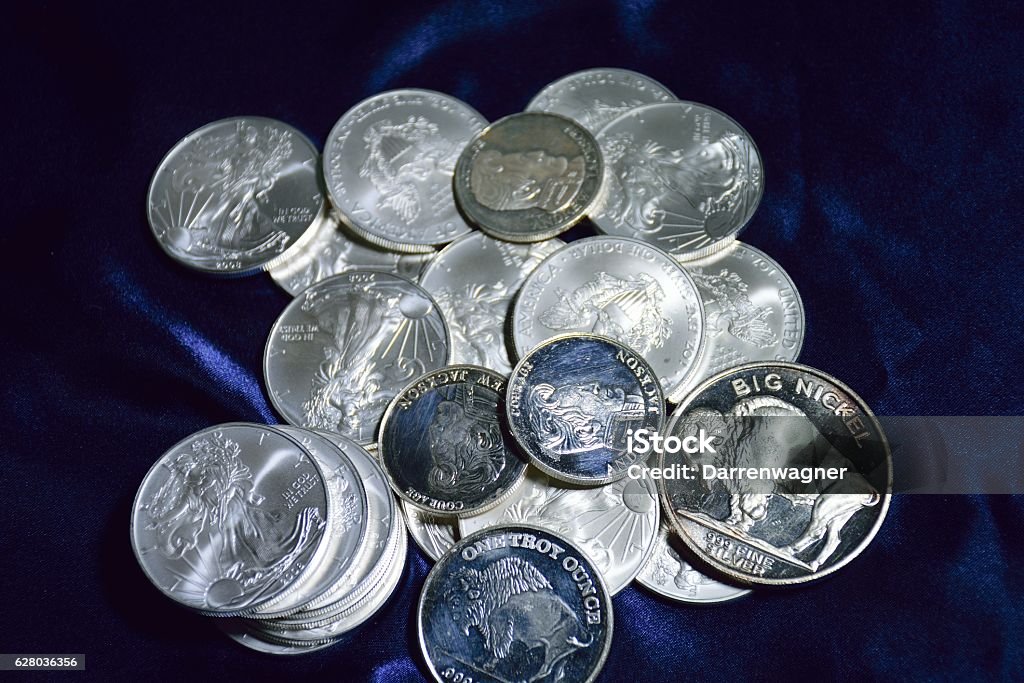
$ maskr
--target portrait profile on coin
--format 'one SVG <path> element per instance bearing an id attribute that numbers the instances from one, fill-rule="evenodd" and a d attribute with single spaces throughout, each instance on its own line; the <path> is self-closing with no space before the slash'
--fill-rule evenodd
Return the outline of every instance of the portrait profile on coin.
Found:
<path id="1" fill-rule="evenodd" d="M 498 398 L 491 392 L 476 391 L 474 387 L 460 384 L 439 390 L 450 395 L 438 404 L 428 429 L 429 446 L 432 462 L 429 479 L 431 485 L 442 490 L 464 495 L 482 490 L 497 479 L 505 466 L 505 447 L 497 418 Z"/>
<path id="2" fill-rule="evenodd" d="M 475 197 L 483 206 L 496 211 L 510 211 L 537 208 L 549 213 L 554 213 L 569 205 L 579 192 L 586 176 L 584 156 L 580 155 L 571 158 L 537 150 L 505 153 L 495 149 L 489 149 L 480 153 L 475 160 L 470 177 L 470 187 Z"/>
<path id="3" fill-rule="evenodd" d="M 627 395 L 623 388 L 596 382 L 586 383 L 571 383 L 556 387 L 544 382 L 532 387 L 526 399 L 529 421 L 539 436 L 541 445 L 554 454 L 580 453 L 613 446 L 620 424 L 643 421 L 644 400 L 638 395 Z"/>

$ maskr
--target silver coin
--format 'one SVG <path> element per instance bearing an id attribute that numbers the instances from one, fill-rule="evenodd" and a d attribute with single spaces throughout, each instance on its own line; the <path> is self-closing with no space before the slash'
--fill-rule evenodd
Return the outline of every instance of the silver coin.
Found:
<path id="1" fill-rule="evenodd" d="M 531 467 L 524 482 L 509 499 L 496 508 L 475 516 L 459 519 L 459 533 L 464 537 L 477 531 L 495 526 L 525 523 L 543 527 L 572 541 L 588 558 L 600 572 L 611 595 L 616 595 L 634 579 L 655 548 L 659 522 L 659 507 L 656 488 L 651 480 L 646 478 L 626 478 L 597 488 L 568 488 Z"/>
<path id="2" fill-rule="evenodd" d="M 605 125 L 627 111 L 648 104 L 673 101 L 677 99 L 665 86 L 648 77 L 633 71 L 615 68 L 597 68 L 577 72 L 563 77 L 544 87 L 527 105 L 526 111 L 544 111 L 558 114 L 573 119 L 595 134 Z"/>
<path id="3" fill-rule="evenodd" d="M 523 451 L 537 468 L 561 481 L 590 486 L 608 483 L 628 475 L 630 466 L 645 461 L 629 448 L 630 435 L 636 430 L 660 431 L 664 423 L 665 409 L 661 387 L 649 365 L 633 351 L 609 338 L 592 335 L 566 335 L 543 342 L 521 360 L 512 373 L 506 394 L 506 412 L 510 430 Z"/>
<path id="4" fill-rule="evenodd" d="M 325 480 L 319 466 L 297 440 L 269 426 L 230 422 L 194 433 L 167 451 L 146 474 L 134 503 L 131 525 L 133 551 L 147 576 L 166 596 L 186 606 L 211 616 L 233 616 L 251 611 L 285 596 L 303 582 L 314 567 L 313 559 L 330 535 L 331 509 Z"/>
<path id="5" fill-rule="evenodd" d="M 452 363 L 480 365 L 506 375 L 512 370 L 506 342 L 505 325 L 512 301 L 524 280 L 543 259 L 566 243 L 553 239 L 533 244 L 514 244 L 494 239 L 475 231 L 454 241 L 439 252 L 420 276 L 420 285 L 432 295 L 443 312 L 451 334 Z"/>
<path id="6" fill-rule="evenodd" d="M 364 100 L 345 113 L 330 132 L 324 151 L 324 175 L 334 205 L 365 240 L 394 250 L 408 252 L 431 252 L 433 246 L 442 245 L 469 231 L 456 209 L 452 194 L 452 176 L 457 158 L 468 141 L 487 124 L 475 110 L 455 98 L 434 91 L 409 89 L 385 92 Z"/>
<path id="7" fill-rule="evenodd" d="M 697 558 L 737 581 L 752 584 L 779 585 L 799 583 L 830 574 L 857 556 L 877 533 L 888 508 L 892 482 L 892 456 L 881 426 L 864 402 L 848 387 L 817 369 L 790 363 L 761 361 L 725 371 L 697 387 L 675 411 L 666 434 L 682 438 L 704 431 L 714 437 L 715 453 L 662 453 L 659 465 L 672 471 L 677 466 L 695 467 L 690 478 L 659 479 L 659 488 L 669 522 Z M 795 469 L 794 475 L 807 468 L 807 480 L 797 476 L 764 478 L 757 468 Z M 710 477 L 705 467 L 738 469 L 725 477 Z M 832 475 L 811 468 L 835 468 Z"/>
<path id="8" fill-rule="evenodd" d="M 662 527 L 657 537 L 654 550 L 636 577 L 636 582 L 645 588 L 663 597 L 683 603 L 714 603 L 732 600 L 751 593 L 750 589 L 740 588 L 714 580 L 693 568 L 672 545 L 669 532 Z"/>
<path id="9" fill-rule="evenodd" d="M 178 262 L 201 271 L 224 275 L 246 275 L 272 265 L 322 217 L 325 207 L 317 148 L 297 130 L 283 122 L 261 117 L 237 117 L 211 123 L 185 136 L 162 160 L 149 186 L 147 209 L 150 226 L 161 248 Z"/>
<path id="10" fill-rule="evenodd" d="M 430 513 L 403 500 L 402 507 L 410 536 L 427 556 L 435 562 L 449 550 L 458 538 L 458 526 L 456 517 Z"/>
<path id="11" fill-rule="evenodd" d="M 510 115 L 492 124 L 477 135 L 464 149 L 455 168 L 454 185 L 455 198 L 464 215 L 483 231 L 499 239 L 514 242 L 535 242 L 549 239 L 570 228 L 584 217 L 600 198 L 604 168 L 600 150 L 592 134 L 571 119 L 552 114 L 531 112 Z"/>
<path id="12" fill-rule="evenodd" d="M 292 425 L 338 433 L 362 444 L 374 442 L 382 415 L 393 396 L 412 379 L 447 364 L 449 343 L 446 325 L 433 299 L 419 286 L 394 274 L 353 269 L 322 281 L 304 291 L 287 306 L 271 330 L 264 354 L 264 370 L 269 396 L 275 408 Z"/>
<path id="13" fill-rule="evenodd" d="M 334 214 L 327 214 L 313 229 L 313 235 L 309 242 L 298 249 L 285 255 L 286 260 L 273 266 L 267 271 L 279 286 L 294 296 L 314 284 L 333 275 L 352 269 L 370 269 L 393 273 L 415 281 L 433 258 L 433 254 L 402 254 L 385 250 L 358 237 Z"/>
<path id="14" fill-rule="evenodd" d="M 702 297 L 707 319 L 707 345 L 695 375 L 696 380 L 703 380 L 731 367 L 760 360 L 795 361 L 802 347 L 804 336 L 804 310 L 797 288 L 781 266 L 763 252 L 737 240 L 733 246 L 706 259 L 683 264 L 694 280 Z"/>
<path id="15" fill-rule="evenodd" d="M 602 233 L 638 238 L 651 243 L 681 259 L 702 257 L 728 245 L 753 216 L 763 193 L 763 177 L 760 155 L 748 133 L 735 121 L 715 109 L 690 102 L 676 102 L 647 105 L 627 112 L 604 127 L 597 136 L 607 166 L 605 199 L 600 210 L 590 217 Z"/>
<path id="16" fill-rule="evenodd" d="M 331 646 L 336 642 L 313 644 L 292 645 L 275 642 L 257 630 L 236 619 L 218 619 L 214 622 L 222 632 L 235 642 L 252 650 L 266 654 L 283 655 L 296 655 L 307 654 L 321 650 Z"/>
<path id="17" fill-rule="evenodd" d="M 492 507 L 508 496 L 525 475 L 526 465 L 510 441 L 506 442 L 500 418 L 504 410 L 505 376 L 478 366 L 456 365 L 426 374 L 406 386 L 388 407 L 381 424 L 379 444 L 380 460 L 392 489 L 404 500 L 423 509 L 444 514 L 467 515 Z"/>
<path id="18" fill-rule="evenodd" d="M 695 375 L 705 347 L 705 313 L 695 282 L 676 259 L 641 241 L 617 237 L 600 236 L 577 240 L 546 258 L 524 282 L 513 308 L 512 332 L 515 351 L 520 358 L 545 339 L 569 332 L 595 333 L 610 337 L 638 352 L 653 368 L 669 400 L 676 401 L 695 383 Z"/>

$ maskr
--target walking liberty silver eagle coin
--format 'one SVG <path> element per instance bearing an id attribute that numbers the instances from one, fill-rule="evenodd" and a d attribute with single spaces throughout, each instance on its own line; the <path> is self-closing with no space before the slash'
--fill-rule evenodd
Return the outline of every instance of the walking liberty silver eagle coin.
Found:
<path id="1" fill-rule="evenodd" d="M 420 285 L 432 295 L 442 310 L 451 334 L 451 363 L 480 365 L 506 375 L 512 370 L 506 342 L 505 326 L 512 301 L 524 280 L 543 259 L 566 244 L 557 239 L 530 244 L 515 244 L 493 239 L 477 230 L 454 241 L 439 252 L 420 277 Z"/>
<path id="2" fill-rule="evenodd" d="M 569 681 L 585 683 L 595 680 L 609 653 L 613 631 L 612 603 L 601 575 L 581 550 L 565 538 L 535 526 L 514 525 L 485 529 L 463 539 L 433 567 L 424 584 L 417 611 L 418 636 L 424 657 L 434 679 L 443 683 L 472 680 L 481 683 L 505 683 L 509 681 Z"/>
<path id="3" fill-rule="evenodd" d="M 421 287 L 397 275 L 367 270 L 351 270 L 324 280 L 306 289 L 287 306 L 272 328 L 264 353 L 264 371 L 269 398 L 280 414 L 292 425 L 338 433 L 364 445 L 375 441 L 380 420 L 390 400 L 413 378 L 447 365 L 449 345 L 447 327 L 435 302 Z"/>
<path id="4" fill-rule="evenodd" d="M 606 484 L 626 476 L 630 466 L 646 459 L 628 449 L 629 437 L 635 430 L 661 431 L 665 418 L 665 405 L 660 383 L 649 365 L 634 351 L 607 337 L 578 334 L 561 336 L 545 341 L 520 360 L 510 376 L 506 397 L 506 411 L 511 432 L 533 465 L 552 477 L 568 483 L 592 486 Z"/>
<path id="5" fill-rule="evenodd" d="M 452 193 L 452 178 L 456 162 L 466 143 L 487 123 L 473 108 L 450 96 L 429 90 L 407 89 L 384 92 L 360 102 L 342 116 L 329 135 L 323 155 L 324 176 L 333 203 L 360 236 L 372 243 L 394 251 L 427 253 L 471 230 L 457 212 Z"/>
<path id="6" fill-rule="evenodd" d="M 860 397 L 836 379 L 816 369 L 792 363 L 760 362 L 734 368 L 705 381 L 674 412 L 665 436 L 683 438 L 705 432 L 715 443 L 715 453 L 662 453 L 660 466 L 664 468 L 689 467 L 693 476 L 658 480 L 667 518 L 680 537 L 702 562 L 743 583 L 773 585 L 794 584 L 825 576 L 846 565 L 866 547 L 878 531 L 888 508 L 892 484 L 892 461 L 889 445 L 878 421 Z"/>
<path id="7" fill-rule="evenodd" d="M 654 370 L 669 400 L 678 401 L 696 382 L 696 371 L 705 348 L 705 314 L 696 284 L 679 262 L 662 251 L 641 241 L 617 237 L 599 236 L 574 241 L 545 259 L 526 279 L 514 304 L 512 330 L 515 352 L 521 357 L 545 339 L 569 332 L 593 333 L 610 337 L 639 353 Z"/>
<path id="8" fill-rule="evenodd" d="M 630 70 L 614 68 L 596 68 L 577 72 L 563 77 L 544 87 L 527 105 L 526 111 L 544 111 L 562 115 L 574 120 L 596 135 L 603 126 L 629 110 L 648 104 L 676 101 L 676 97 L 664 86 L 651 78 Z"/>
<path id="9" fill-rule="evenodd" d="M 688 603 L 715 603 L 729 601 L 749 594 L 751 590 L 722 583 L 694 569 L 679 553 L 673 546 L 673 542 L 679 542 L 675 535 L 662 528 L 655 543 L 654 551 L 636 576 L 636 582 L 653 593 L 677 602 Z"/>
<path id="10" fill-rule="evenodd" d="M 381 425 L 379 443 L 381 463 L 393 489 L 403 500 L 428 511 L 444 514 L 467 515 L 482 511 L 500 503 L 521 482 L 527 465 L 505 438 L 500 419 L 504 407 L 505 377 L 483 367 L 463 365 L 448 367 L 422 376 L 400 391 L 385 413 Z"/>
<path id="11" fill-rule="evenodd" d="M 426 556 L 435 562 L 453 546 L 459 537 L 457 517 L 446 515 L 441 515 L 428 512 L 403 500 L 402 508 L 409 534 Z"/>
<path id="12" fill-rule="evenodd" d="M 149 187 L 147 209 L 150 226 L 161 248 L 179 263 L 207 273 L 238 276 L 258 272 L 284 257 L 286 250 L 305 241 L 307 232 L 326 213 L 318 151 L 301 132 L 283 122 L 261 117 L 237 117 L 213 122 L 189 134 L 172 148 L 160 163 Z"/>
<path id="13" fill-rule="evenodd" d="M 234 616 L 250 612 L 288 595 L 310 575 L 322 546 L 331 535 L 330 522 L 332 513 L 327 486 L 320 467 L 298 441 L 279 430 L 264 425 L 229 423 L 204 429 L 182 440 L 158 459 L 143 480 L 134 503 L 131 524 L 133 550 L 146 575 L 168 598 L 210 616 Z"/>
<path id="14" fill-rule="evenodd" d="M 689 101 L 647 105 L 627 112 L 606 125 L 597 136 L 609 171 L 606 177 L 606 197 L 600 210 L 590 217 L 602 233 L 642 239 L 684 260 L 708 255 L 728 245 L 753 216 L 763 193 L 763 175 L 760 155 L 749 134 L 731 118 L 712 108 Z"/>
<path id="15" fill-rule="evenodd" d="M 493 237 L 510 242 L 535 242 L 549 239 L 570 228 L 584 217 L 600 198 L 604 168 L 600 150 L 592 134 L 573 120 L 554 114 L 531 112 L 510 115 L 490 125 L 474 137 L 462 152 L 455 167 L 454 188 L 456 201 L 468 220 Z"/>

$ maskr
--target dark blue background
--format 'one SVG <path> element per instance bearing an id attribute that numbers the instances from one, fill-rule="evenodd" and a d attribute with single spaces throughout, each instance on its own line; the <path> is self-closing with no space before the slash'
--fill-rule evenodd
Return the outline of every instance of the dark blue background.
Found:
<path id="1" fill-rule="evenodd" d="M 420 681 L 411 615 L 428 564 L 415 553 L 397 599 L 348 642 L 308 658 L 278 659 L 249 652 L 222 638 L 208 622 L 176 608 L 145 581 L 128 548 L 129 503 L 144 473 L 165 448 L 199 427 L 227 420 L 275 420 L 262 391 L 260 360 L 267 330 L 289 298 L 266 277 L 219 281 L 180 268 L 156 248 L 143 211 L 147 184 L 161 156 L 184 134 L 209 121 L 236 114 L 262 114 L 295 124 L 319 143 L 350 105 L 383 89 L 412 85 L 450 92 L 492 119 L 521 109 L 540 87 L 566 73 L 591 66 L 621 66 L 647 73 L 684 97 L 728 112 L 753 135 L 764 158 L 765 198 L 743 237 L 778 260 L 794 278 L 806 304 L 808 333 L 801 360 L 842 378 L 882 414 L 1020 414 L 1024 264 L 1021 246 L 1023 37 L 1020 4 L 926 3 L 764 3 L 739 12 L 728 2 L 454 2 L 400 6 L 379 0 L 354 6 L 336 1 L 316 10 L 295 3 L 208 10 L 203 2 L 78 8 L 36 3 L 0 20 L 3 63 L 2 205 L 3 303 L 2 461 L 3 521 L 0 530 L 0 652 L 85 652 L 92 676 L 247 680 L 258 673 L 326 680 Z M 818 585 L 755 595 L 738 603 L 706 609 L 665 604 L 632 587 L 615 599 L 616 634 L 604 681 L 766 678 L 797 674 L 845 678 L 1024 678 L 1024 498 L 898 496 L 876 542 L 856 562 Z"/>

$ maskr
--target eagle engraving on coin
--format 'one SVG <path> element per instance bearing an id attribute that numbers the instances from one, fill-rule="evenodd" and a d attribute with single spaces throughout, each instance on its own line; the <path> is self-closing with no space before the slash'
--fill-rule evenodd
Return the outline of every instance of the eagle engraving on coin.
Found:
<path id="1" fill-rule="evenodd" d="M 527 680 L 531 683 L 544 680 L 554 673 L 561 662 L 577 650 L 593 645 L 593 637 L 587 633 L 576 614 L 554 590 L 546 577 L 530 562 L 517 557 L 507 557 L 490 563 L 481 569 L 461 567 L 443 598 L 450 608 L 453 618 L 467 638 L 475 628 L 484 639 L 484 649 L 490 657 L 481 667 L 492 673 L 512 652 L 513 646 L 518 644 L 526 649 L 542 648 L 542 662 L 538 670 Z"/>
<path id="2" fill-rule="evenodd" d="M 592 382 L 588 383 L 570 383 L 557 387 L 547 383 L 540 383 L 531 388 L 526 399 L 527 415 L 529 423 L 539 438 L 541 446 L 555 456 L 591 451 L 595 449 L 620 447 L 627 424 L 643 422 L 644 400 L 640 395 L 628 395 L 621 387 Z"/>
<path id="3" fill-rule="evenodd" d="M 470 175 L 470 187 L 476 199 L 484 206 L 496 211 L 510 211 L 537 208 L 549 213 L 555 213 L 567 207 L 579 193 L 586 175 L 585 160 L 581 154 L 570 158 L 539 150 L 505 153 L 491 149 L 482 151 L 477 157 Z"/>
<path id="4" fill-rule="evenodd" d="M 738 340 L 751 344 L 759 348 L 767 348 L 777 343 L 778 337 L 766 320 L 772 313 L 771 306 L 756 306 L 747 296 L 748 286 L 738 274 L 725 269 L 721 270 L 717 275 L 704 273 L 700 268 L 693 268 L 690 273 L 702 294 L 711 298 L 704 301 L 707 311 L 707 328 L 710 334 L 716 335 L 727 332 Z M 712 304 L 717 304 L 717 309 L 711 309 Z"/>
<path id="5" fill-rule="evenodd" d="M 280 530 L 275 514 L 262 507 L 265 498 L 257 493 L 250 468 L 240 459 L 241 449 L 238 443 L 218 432 L 191 443 L 191 451 L 180 453 L 167 468 L 171 474 L 142 509 L 149 516 L 146 530 L 155 532 L 158 551 L 167 558 L 185 560 L 191 569 L 188 575 L 176 573 L 177 581 L 167 589 L 181 595 L 186 602 L 210 608 L 243 608 L 272 593 L 304 567 L 297 559 L 317 543 L 326 526 L 316 507 L 306 507 L 299 513 L 291 530 Z"/>
<path id="6" fill-rule="evenodd" d="M 429 478 L 430 485 L 449 494 L 466 495 L 478 492 L 497 480 L 505 467 L 506 450 L 499 425 L 495 418 L 498 408 L 496 397 L 461 383 L 449 388 L 450 396 L 438 404 L 428 430 L 429 446 L 432 462 Z"/>

